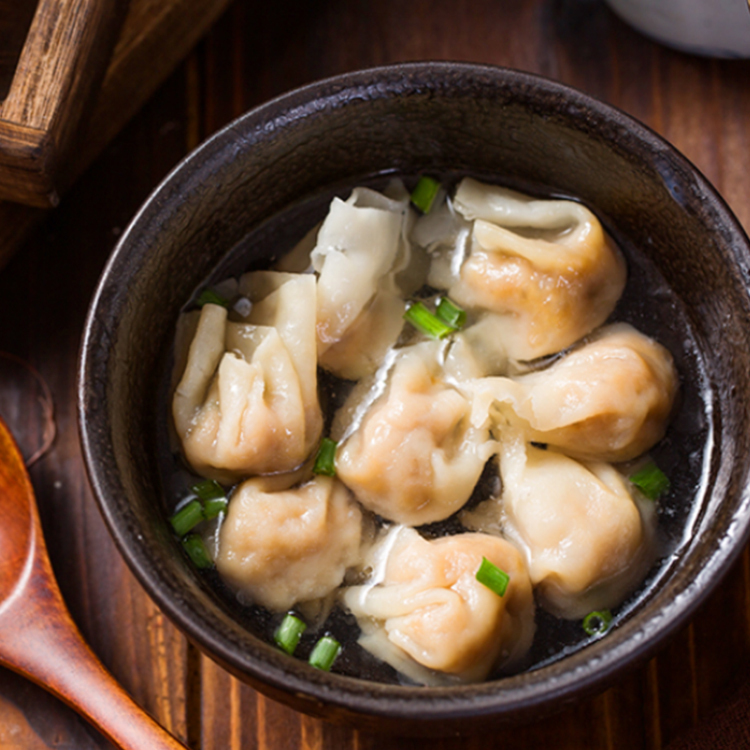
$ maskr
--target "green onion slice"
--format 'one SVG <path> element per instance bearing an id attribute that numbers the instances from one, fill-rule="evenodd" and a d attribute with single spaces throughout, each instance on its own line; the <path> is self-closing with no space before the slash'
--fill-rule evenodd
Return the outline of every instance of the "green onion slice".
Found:
<path id="1" fill-rule="evenodd" d="M 204 503 L 203 511 L 204 517 L 207 520 L 214 519 L 222 513 L 225 513 L 228 506 L 228 500 L 224 497 L 220 498 L 216 498 L 208 500 Z"/>
<path id="2" fill-rule="evenodd" d="M 195 566 L 200 569 L 206 569 L 213 567 L 213 562 L 200 535 L 196 533 L 189 533 L 182 541 L 183 547 Z"/>
<path id="3" fill-rule="evenodd" d="M 335 456 L 337 445 L 336 441 L 325 437 L 322 441 L 314 463 L 313 473 L 329 476 L 335 476 Z"/>
<path id="4" fill-rule="evenodd" d="M 292 613 L 288 613 L 274 633 L 274 640 L 279 647 L 289 655 L 293 654 L 300 640 L 301 636 L 307 628 L 306 623 Z"/>
<path id="5" fill-rule="evenodd" d="M 429 213 L 440 187 L 440 183 L 432 178 L 425 176 L 421 176 L 414 190 L 411 195 L 411 201 L 417 208 L 425 214 Z"/>
<path id="6" fill-rule="evenodd" d="M 428 310 L 426 306 L 421 302 L 418 301 L 411 304 L 404 314 L 404 318 L 424 334 L 433 338 L 441 339 L 452 333 L 456 330 L 453 326 L 447 323 Z"/>
<path id="7" fill-rule="evenodd" d="M 604 635 L 610 628 L 613 618 L 612 613 L 608 610 L 594 611 L 586 616 L 583 621 L 583 628 L 586 633 L 591 636 Z"/>
<path id="8" fill-rule="evenodd" d="M 475 576 L 477 580 L 495 593 L 501 597 L 505 595 L 509 581 L 509 575 L 495 565 L 484 556 L 482 562 Z"/>
<path id="9" fill-rule="evenodd" d="M 204 519 L 202 503 L 197 499 L 190 502 L 173 514 L 170 518 L 170 522 L 176 534 L 181 537 L 188 533 L 200 522 Z"/>
<path id="10" fill-rule="evenodd" d="M 455 329 L 459 329 L 465 325 L 467 315 L 465 311 L 454 303 L 447 297 L 442 297 L 437 307 L 436 312 L 437 317 Z"/>
<path id="11" fill-rule="evenodd" d="M 204 480 L 192 486 L 191 491 L 197 495 L 201 500 L 205 502 L 212 499 L 221 498 L 225 498 L 226 493 L 222 486 L 215 480 Z"/>
<path id="12" fill-rule="evenodd" d="M 214 304 L 229 308 L 230 304 L 228 300 L 211 289 L 204 289 L 201 293 L 196 301 L 198 306 L 202 307 L 206 304 Z"/>
<path id="13" fill-rule="evenodd" d="M 630 476 L 630 481 L 647 497 L 652 500 L 657 500 L 659 496 L 668 491 L 670 484 L 668 477 L 661 471 L 652 460 L 642 468 Z"/>
<path id="14" fill-rule="evenodd" d="M 341 644 L 331 636 L 325 635 L 315 645 L 309 658 L 309 664 L 318 669 L 325 671 L 329 671 L 342 649 Z"/>

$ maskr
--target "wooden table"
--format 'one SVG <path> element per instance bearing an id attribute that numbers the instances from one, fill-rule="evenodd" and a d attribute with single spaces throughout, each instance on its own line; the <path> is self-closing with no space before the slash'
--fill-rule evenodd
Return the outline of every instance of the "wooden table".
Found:
<path id="1" fill-rule="evenodd" d="M 745 226 L 750 228 L 750 61 L 719 61 L 688 56 L 653 44 L 623 24 L 598 0 L 412 0 L 408 3 L 391 0 L 279 0 L 275 3 L 236 0 L 208 35 L 88 171 L 0 274 L 0 348 L 35 367 L 54 396 L 57 436 L 53 446 L 31 471 L 53 564 L 72 614 L 96 652 L 139 703 L 194 750 L 310 748 L 520 748 L 659 749 L 697 724 L 738 689 L 750 661 L 750 556 L 747 549 L 709 601 L 652 661 L 623 676 L 606 692 L 533 725 L 499 730 L 494 735 L 460 740 L 385 739 L 301 716 L 242 685 L 194 649 L 164 617 L 128 571 L 106 531 L 88 486 L 79 448 L 75 412 L 76 355 L 86 309 L 99 273 L 123 228 L 150 191 L 184 154 L 232 118 L 277 94 L 319 78 L 377 64 L 411 60 L 448 59 L 500 64 L 543 74 L 579 88 L 638 117 L 681 149 L 719 189 Z M 67 708 L 30 683 L 0 669 L 0 748 L 87 750 L 109 745 Z M 23 442 L 30 445 L 39 439 L 40 411 L 33 378 L 13 360 L 0 358 L 0 406 Z"/>

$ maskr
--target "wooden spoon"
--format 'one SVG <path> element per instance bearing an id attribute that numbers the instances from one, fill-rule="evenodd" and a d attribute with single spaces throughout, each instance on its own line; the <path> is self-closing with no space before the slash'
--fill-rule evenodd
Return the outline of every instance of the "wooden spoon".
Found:
<path id="1" fill-rule="evenodd" d="M 21 454 L 5 423 L 0 418 L 0 507 L 3 513 L 0 528 L 0 663 L 41 685 L 80 713 L 117 746 L 126 750 L 174 750 L 186 747 L 162 728 L 132 700 L 101 663 L 86 643 L 69 614 L 54 577 L 44 542 L 33 490 Z"/>

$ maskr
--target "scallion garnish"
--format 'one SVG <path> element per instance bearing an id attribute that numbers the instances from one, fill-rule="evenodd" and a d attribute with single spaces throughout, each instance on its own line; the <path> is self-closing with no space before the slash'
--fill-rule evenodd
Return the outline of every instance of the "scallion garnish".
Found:
<path id="1" fill-rule="evenodd" d="M 604 610 L 600 611 L 593 611 L 586 616 L 583 621 L 583 630 L 590 636 L 604 635 L 610 627 L 613 617 L 609 610 Z"/>
<path id="2" fill-rule="evenodd" d="M 225 512 L 228 506 L 228 501 L 225 496 L 220 498 L 215 498 L 205 501 L 203 509 L 204 519 L 209 520 L 213 519 Z"/>
<path id="3" fill-rule="evenodd" d="M 501 597 L 505 595 L 509 581 L 509 575 L 495 565 L 484 556 L 482 562 L 475 576 L 477 580 L 495 593 Z"/>
<path id="4" fill-rule="evenodd" d="M 226 492 L 218 482 L 214 480 L 205 480 L 196 484 L 191 487 L 192 492 L 200 498 L 203 502 L 217 498 L 223 498 L 226 496 Z"/>
<path id="5" fill-rule="evenodd" d="M 414 190 L 411 195 L 411 201 L 417 208 L 425 214 L 429 213 L 440 187 L 440 183 L 432 178 L 425 176 L 421 176 Z"/>
<path id="6" fill-rule="evenodd" d="M 315 645 L 309 658 L 309 664 L 318 669 L 325 671 L 330 671 L 331 667 L 341 651 L 341 644 L 331 636 L 325 635 Z"/>
<path id="7" fill-rule="evenodd" d="M 200 522 L 204 519 L 202 503 L 197 499 L 188 503 L 170 517 L 170 522 L 176 534 L 181 537 L 188 533 Z"/>
<path id="8" fill-rule="evenodd" d="M 198 306 L 202 307 L 206 304 L 214 304 L 229 308 L 229 301 L 211 289 L 204 289 L 199 296 L 196 302 Z"/>
<path id="9" fill-rule="evenodd" d="M 647 497 L 652 500 L 658 499 L 660 495 L 668 491 L 670 484 L 668 477 L 661 471 L 652 460 L 642 468 L 630 476 L 630 481 Z"/>
<path id="10" fill-rule="evenodd" d="M 322 441 L 315 460 L 313 468 L 313 473 L 329 476 L 335 476 L 335 456 L 337 445 L 336 441 L 325 437 Z"/>
<path id="11" fill-rule="evenodd" d="M 288 613 L 274 633 L 274 639 L 277 645 L 288 654 L 292 655 L 295 650 L 304 631 L 306 630 L 307 626 L 301 619 L 292 613 Z"/>
<path id="12" fill-rule="evenodd" d="M 454 303 L 447 297 L 442 297 L 436 309 L 436 316 L 455 329 L 458 329 L 464 326 L 467 316 L 465 311 Z"/>
<path id="13" fill-rule="evenodd" d="M 441 339 L 457 330 L 431 312 L 430 312 L 422 302 L 417 301 L 411 304 L 404 314 L 404 318 L 422 332 L 432 338 Z"/>
<path id="14" fill-rule="evenodd" d="M 196 533 L 190 533 L 182 541 L 183 547 L 196 567 L 200 569 L 206 569 L 213 566 L 213 562 L 200 535 Z"/>

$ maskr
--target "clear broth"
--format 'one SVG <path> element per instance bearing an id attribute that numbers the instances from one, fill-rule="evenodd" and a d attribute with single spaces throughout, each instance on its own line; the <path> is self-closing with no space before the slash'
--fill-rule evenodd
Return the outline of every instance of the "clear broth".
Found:
<path id="1" fill-rule="evenodd" d="M 706 453 L 711 431 L 711 399 L 704 364 L 683 306 L 650 259 L 618 232 L 617 224 L 591 207 L 624 254 L 629 268 L 626 289 L 608 322 L 627 322 L 671 351 L 680 377 L 679 398 L 666 436 L 648 453 L 671 480 L 670 491 L 658 500 L 655 560 L 641 585 L 624 601 L 612 610 L 614 627 L 640 608 L 665 578 L 700 514 L 707 478 Z M 410 189 L 418 178 L 384 173 L 325 190 L 294 205 L 263 222 L 230 251 L 195 293 L 228 277 L 271 266 L 325 216 L 333 196 L 346 198 L 353 187 L 361 184 L 381 190 L 393 176 L 400 176 Z M 307 629 L 293 658 L 307 659 L 315 642 L 326 631 L 342 642 L 343 651 L 333 667 L 336 673 L 391 684 L 406 682 L 392 667 L 378 660 L 357 644 L 359 629 L 355 618 L 336 605 L 320 627 Z M 157 439 L 165 521 L 199 477 L 191 473 L 170 438 L 169 392 L 173 359 L 171 355 L 164 365 Z M 541 668 L 585 647 L 593 638 L 585 633 L 579 620 L 563 620 L 536 606 L 536 637 L 523 665 L 514 673 Z M 283 616 L 256 605 L 243 605 L 215 570 L 196 572 L 221 605 L 244 627 L 258 638 L 273 643 L 273 634 Z M 329 416 L 346 395 L 352 384 L 338 379 L 319 369 L 320 399 Z M 419 529 L 427 537 L 458 533 L 463 530 L 456 514 L 444 521 Z M 475 172 L 471 176 L 489 183 L 498 183 L 540 197 L 573 197 L 535 189 L 533 185 L 507 183 Z M 495 482 L 494 470 L 488 465 L 468 504 L 474 504 L 488 496 Z M 452 189 L 465 173 L 447 172 L 439 176 L 444 186 Z M 185 310 L 194 305 L 188 300 Z"/>

